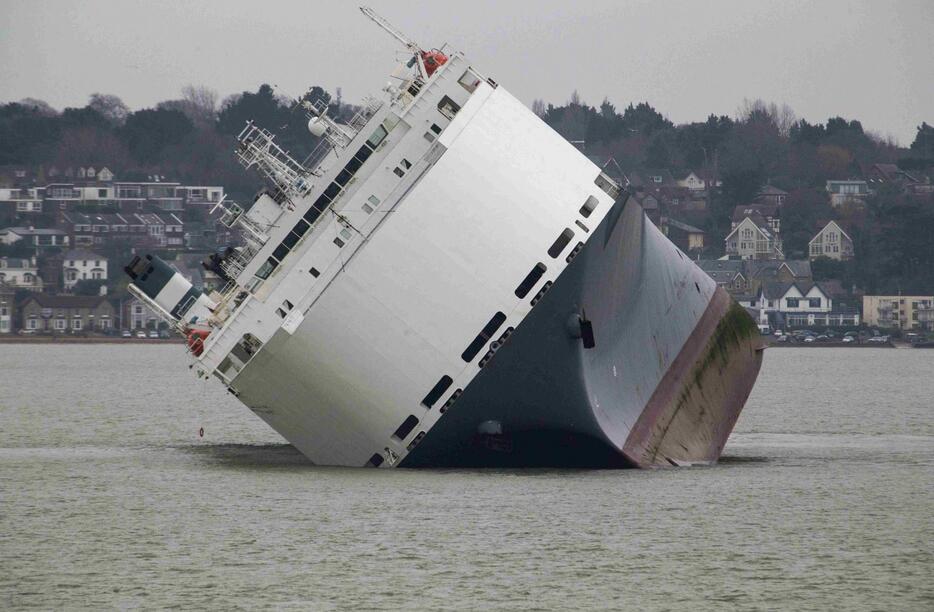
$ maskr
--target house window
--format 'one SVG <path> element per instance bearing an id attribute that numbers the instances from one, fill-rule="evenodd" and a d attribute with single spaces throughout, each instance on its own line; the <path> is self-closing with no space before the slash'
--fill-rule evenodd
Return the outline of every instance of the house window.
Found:
<path id="1" fill-rule="evenodd" d="M 797 298 L 786 298 L 786 306 L 790 308 L 797 308 L 799 305 L 799 299 Z"/>
<path id="2" fill-rule="evenodd" d="M 814 308 L 820 308 L 821 306 L 821 298 L 809 298 L 809 307 Z"/>
<path id="3" fill-rule="evenodd" d="M 73 319 L 72 322 L 72 329 L 75 330 L 81 330 L 82 328 L 82 320 L 80 319 Z"/>
<path id="4" fill-rule="evenodd" d="M 57 330 L 64 330 L 66 327 L 66 321 L 63 319 L 56 319 L 54 323 L 54 328 Z"/>
<path id="5" fill-rule="evenodd" d="M 27 328 L 33 330 L 38 329 L 38 322 L 35 318 L 30 318 L 27 322 Z"/>

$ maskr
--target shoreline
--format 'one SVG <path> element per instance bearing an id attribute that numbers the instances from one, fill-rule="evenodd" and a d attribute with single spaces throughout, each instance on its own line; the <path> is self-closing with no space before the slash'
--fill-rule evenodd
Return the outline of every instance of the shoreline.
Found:
<path id="1" fill-rule="evenodd" d="M 0 337 L 0 344 L 184 344 L 184 339 L 179 337 L 164 339 L 149 338 L 97 337 L 40 336 L 27 336 Z"/>

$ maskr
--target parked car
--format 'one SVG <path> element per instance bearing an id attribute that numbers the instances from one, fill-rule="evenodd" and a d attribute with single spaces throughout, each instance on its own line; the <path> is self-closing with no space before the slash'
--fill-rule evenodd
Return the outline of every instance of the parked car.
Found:
<path id="1" fill-rule="evenodd" d="M 867 343 L 877 343 L 881 344 L 889 342 L 889 336 L 875 336 L 866 340 Z"/>
<path id="2" fill-rule="evenodd" d="M 159 337 L 159 332 L 155 330 L 150 330 L 148 333 L 148 338 L 153 339 L 158 339 Z"/>
<path id="3" fill-rule="evenodd" d="M 822 334 L 815 337 L 815 341 L 822 342 L 828 341 L 830 338 L 828 335 Z"/>
<path id="4" fill-rule="evenodd" d="M 133 336 L 132 332 L 129 330 L 122 330 L 121 335 L 121 337 L 126 338 L 132 338 Z"/>
<path id="5" fill-rule="evenodd" d="M 136 332 L 136 337 L 141 339 L 145 339 L 147 336 L 146 337 L 146 332 L 142 330 L 140 330 Z"/>
<path id="6" fill-rule="evenodd" d="M 171 338 L 171 333 L 167 330 L 160 330 L 159 333 L 159 338 L 162 339 L 167 339 Z"/>
<path id="7" fill-rule="evenodd" d="M 845 343 L 851 343 L 855 342 L 856 338 L 855 337 L 850 335 L 847 335 L 842 338 L 842 342 Z"/>
<path id="8" fill-rule="evenodd" d="M 782 330 L 778 329 L 777 329 L 774 331 L 774 335 L 777 336 L 782 336 L 783 334 Z"/>
<path id="9" fill-rule="evenodd" d="M 815 337 L 813 336 L 807 336 L 804 338 L 804 342 L 807 343 L 811 343 L 815 342 Z"/>
<path id="10" fill-rule="evenodd" d="M 36 334 L 36 330 L 34 329 L 22 329 L 17 332 L 21 335 L 31 335 Z"/>

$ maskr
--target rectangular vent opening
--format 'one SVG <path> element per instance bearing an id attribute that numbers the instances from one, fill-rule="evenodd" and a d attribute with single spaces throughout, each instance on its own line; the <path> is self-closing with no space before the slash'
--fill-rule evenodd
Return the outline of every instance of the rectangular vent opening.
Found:
<path id="1" fill-rule="evenodd" d="M 566 263 L 570 263 L 584 247 L 584 243 L 579 241 L 571 252 L 566 258 Z"/>
<path id="2" fill-rule="evenodd" d="M 407 449 L 409 451 L 413 450 L 427 433 L 424 431 L 420 431 L 412 441 L 408 444 Z"/>
<path id="3" fill-rule="evenodd" d="M 541 300 L 544 295 L 552 285 L 554 283 L 551 281 L 547 281 L 532 300 L 530 302 L 533 307 Z"/>
<path id="4" fill-rule="evenodd" d="M 369 460 L 367 466 L 378 467 L 384 462 L 384 458 L 378 453 L 374 453 L 372 457 Z"/>
<path id="5" fill-rule="evenodd" d="M 434 405 L 453 383 L 453 380 L 450 376 L 444 375 L 439 380 L 420 403 L 429 409 L 431 409 Z"/>
<path id="6" fill-rule="evenodd" d="M 584 218 L 588 218 L 596 208 L 599 202 L 594 196 L 588 196 L 588 198 L 580 209 L 580 213 Z"/>
<path id="7" fill-rule="evenodd" d="M 419 423 L 419 419 L 413 415 L 409 415 L 397 429 L 393 434 L 393 437 L 401 441 L 404 440 Z"/>
<path id="8" fill-rule="evenodd" d="M 317 278 L 320 274 L 320 272 L 315 268 L 313 267 L 309 269 L 309 273 L 314 277 Z"/>
<path id="9" fill-rule="evenodd" d="M 557 258 L 567 246 L 574 236 L 574 232 L 570 228 L 566 228 L 558 237 L 548 250 L 548 255 L 552 258 Z"/>
<path id="10" fill-rule="evenodd" d="M 344 241 L 340 239 L 342 238 L 337 237 L 333 239 L 333 243 L 340 248 L 344 246 Z"/>
<path id="11" fill-rule="evenodd" d="M 506 315 L 501 312 L 497 312 L 485 326 L 462 354 L 461 357 L 466 362 L 470 362 L 482 349 L 506 320 Z"/>
<path id="12" fill-rule="evenodd" d="M 515 290 L 515 295 L 520 299 L 525 298 L 546 271 L 547 271 L 547 267 L 543 263 L 539 262 L 532 269 L 525 278 Z"/>
<path id="13" fill-rule="evenodd" d="M 462 394 L 463 390 L 459 388 L 451 395 L 445 403 L 439 410 L 440 414 L 444 414 L 457 400 L 460 396 Z"/>

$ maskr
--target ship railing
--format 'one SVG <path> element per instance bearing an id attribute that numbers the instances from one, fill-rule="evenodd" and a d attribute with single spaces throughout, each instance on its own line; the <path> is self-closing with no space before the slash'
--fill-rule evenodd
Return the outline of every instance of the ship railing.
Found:
<path id="1" fill-rule="evenodd" d="M 221 266 L 231 279 L 237 278 L 256 255 L 263 246 L 259 244 L 252 243 L 248 241 L 246 245 L 241 247 L 229 256 L 224 259 Z"/>
<path id="2" fill-rule="evenodd" d="M 327 156 L 333 150 L 333 146 L 328 139 L 321 138 L 318 144 L 306 158 L 302 163 L 303 167 L 313 174 L 320 174 L 323 169 L 320 167 Z"/>
<path id="3" fill-rule="evenodd" d="M 383 106 L 383 101 L 368 95 L 363 101 L 362 107 L 353 117 L 348 125 L 353 129 L 355 133 L 359 133 L 363 129 L 367 123 L 379 110 Z"/>
<path id="4" fill-rule="evenodd" d="M 239 145 L 236 152 L 237 159 L 245 169 L 255 168 L 288 196 L 298 198 L 303 196 L 314 186 L 308 177 L 309 172 L 274 142 L 274 134 L 249 122 L 238 137 Z"/>

